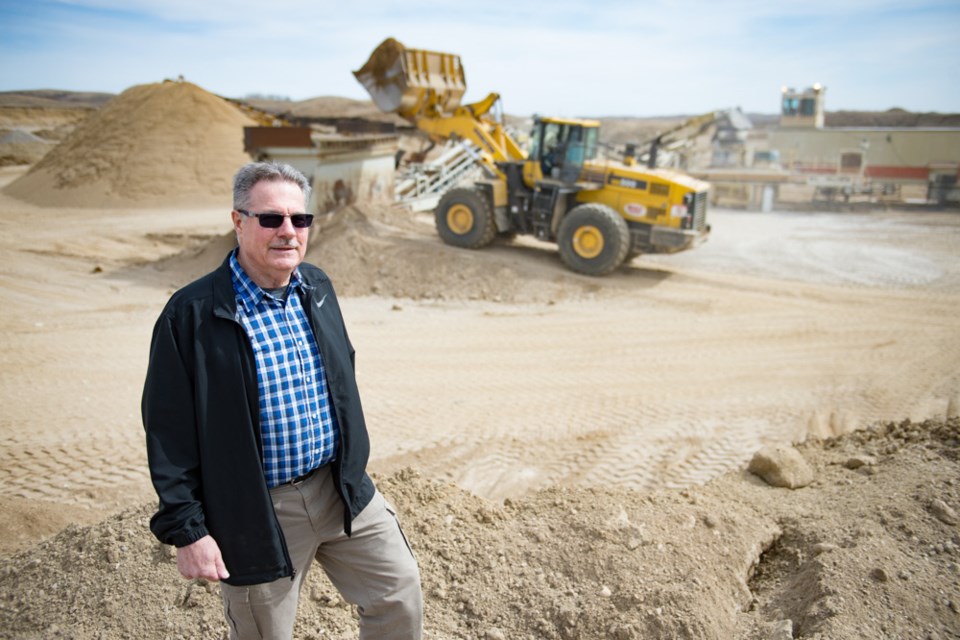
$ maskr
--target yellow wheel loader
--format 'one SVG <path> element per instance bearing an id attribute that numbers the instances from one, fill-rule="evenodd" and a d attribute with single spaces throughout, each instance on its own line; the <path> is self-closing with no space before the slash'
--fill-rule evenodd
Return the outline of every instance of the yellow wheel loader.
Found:
<path id="1" fill-rule="evenodd" d="M 676 171 L 639 166 L 631 156 L 622 161 L 597 161 L 599 122 L 593 120 L 544 117 L 536 117 L 527 152 L 507 133 L 500 119 L 490 116 L 500 99 L 494 92 L 478 103 L 460 104 L 466 88 L 464 71 L 458 55 L 408 48 L 389 37 L 374 50 L 366 64 L 353 73 L 382 111 L 397 113 L 436 141 L 459 139 L 472 141 L 487 176 L 469 186 L 453 187 L 442 196 L 435 211 L 436 227 L 444 243 L 474 249 L 488 245 L 499 235 L 527 234 L 557 244 L 562 261 L 573 271 L 594 276 L 609 274 L 629 258 L 646 252 L 675 252 L 691 248 L 709 236 L 706 214 L 709 185 Z"/>

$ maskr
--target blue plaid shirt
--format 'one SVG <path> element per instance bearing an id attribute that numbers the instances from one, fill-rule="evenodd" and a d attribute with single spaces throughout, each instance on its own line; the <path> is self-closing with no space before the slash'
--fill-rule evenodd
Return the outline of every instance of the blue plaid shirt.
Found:
<path id="1" fill-rule="evenodd" d="M 339 434 L 335 415 L 331 407 L 325 369 L 318 346 L 297 293 L 303 285 L 298 270 L 292 275 L 289 294 L 285 301 L 268 294 L 249 278 L 238 263 L 235 251 L 230 260 L 232 279 L 237 301 L 237 318 L 244 328 L 252 344 L 256 362 L 259 391 L 259 405 L 264 471 L 268 487 L 276 487 L 331 461 L 337 454 Z"/>

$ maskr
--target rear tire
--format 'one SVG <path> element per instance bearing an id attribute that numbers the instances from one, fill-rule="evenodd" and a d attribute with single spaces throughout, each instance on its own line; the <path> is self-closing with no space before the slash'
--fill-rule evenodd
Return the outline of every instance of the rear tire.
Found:
<path id="1" fill-rule="evenodd" d="M 631 239 L 626 222 L 618 213 L 611 208 L 601 204 L 589 203 L 574 207 L 564 218 L 558 230 L 558 245 L 561 258 L 568 268 L 579 273 L 592 276 L 607 275 L 623 263 L 631 246 Z"/>
<path id="2" fill-rule="evenodd" d="M 435 221 L 438 233 L 444 242 L 454 246 L 471 249 L 478 249 L 490 244 L 496 236 L 496 226 L 491 206 L 483 193 L 474 187 L 456 187 L 446 192 L 441 198 L 435 212 Z"/>

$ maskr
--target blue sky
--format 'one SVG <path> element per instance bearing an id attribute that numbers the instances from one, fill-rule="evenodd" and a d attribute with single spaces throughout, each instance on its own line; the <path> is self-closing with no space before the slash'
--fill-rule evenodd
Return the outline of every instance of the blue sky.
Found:
<path id="1" fill-rule="evenodd" d="M 738 106 L 749 112 L 777 113 L 781 86 L 825 85 L 827 110 L 904 108 L 913 111 L 960 112 L 960 0 L 900 1 L 876 0 L 813 0 L 785 3 L 762 0 L 593 0 L 516 0 L 393 2 L 386 0 L 235 0 L 0 0 L 0 90 L 57 89 L 118 93 L 130 87 L 180 75 L 214 93 L 234 98 L 256 93 L 286 96 L 295 100 L 319 96 L 368 97 L 352 75 L 385 37 L 393 36 L 409 47 L 460 53 L 467 76 L 467 101 L 481 100 L 490 90 L 500 93 L 507 113 L 570 116 L 642 116 L 692 114 Z"/>

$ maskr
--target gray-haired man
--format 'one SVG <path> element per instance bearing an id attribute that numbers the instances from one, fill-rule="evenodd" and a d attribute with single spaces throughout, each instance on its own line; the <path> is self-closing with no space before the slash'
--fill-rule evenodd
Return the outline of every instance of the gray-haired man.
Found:
<path id="1" fill-rule="evenodd" d="M 321 270 L 303 262 L 312 216 L 305 212 L 311 188 L 303 175 L 288 165 L 251 162 L 235 175 L 232 219 L 238 244 L 218 269 L 173 294 L 155 325 L 142 404 L 151 476 L 161 503 L 150 527 L 160 541 L 177 546 L 177 566 L 183 577 L 219 581 L 231 638 L 291 638 L 299 592 L 314 557 L 345 599 L 358 607 L 362 638 L 421 638 L 422 600 L 418 566 L 393 513 L 366 473 L 369 442 L 354 371 L 354 354 L 331 282 Z"/>

